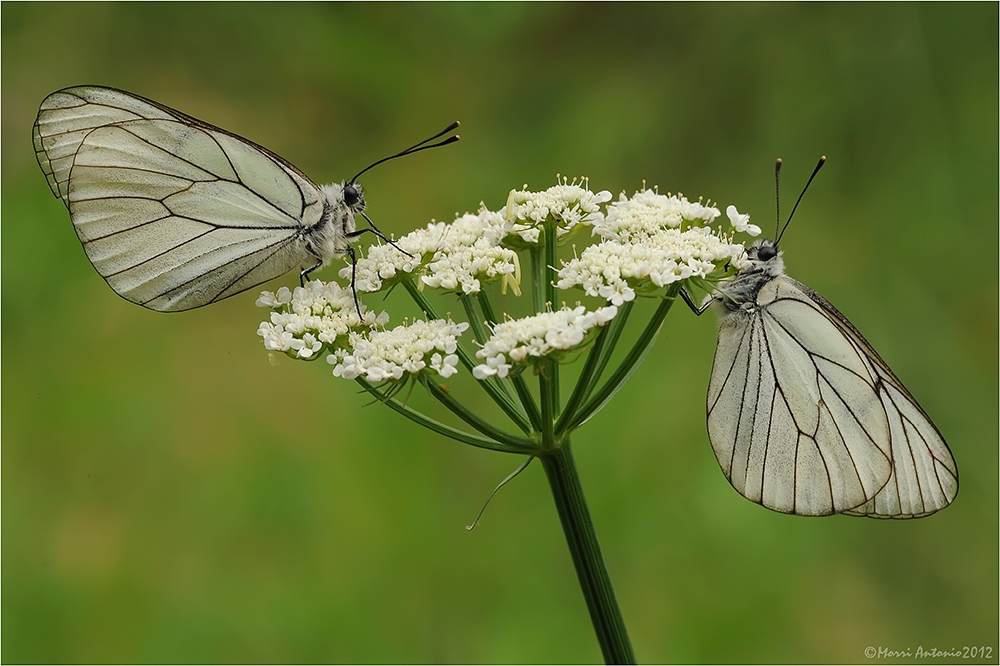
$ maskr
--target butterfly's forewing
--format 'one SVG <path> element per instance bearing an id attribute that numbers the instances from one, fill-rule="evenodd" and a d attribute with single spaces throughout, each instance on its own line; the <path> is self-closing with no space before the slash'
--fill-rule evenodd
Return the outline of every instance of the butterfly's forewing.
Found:
<path id="1" fill-rule="evenodd" d="M 929 417 L 884 361 L 855 327 L 831 304 L 818 294 L 802 285 L 798 285 L 821 308 L 863 354 L 873 377 L 877 377 L 880 399 L 887 413 L 891 431 L 893 471 L 890 479 L 874 498 L 843 513 L 850 515 L 889 518 L 907 518 L 927 516 L 951 504 L 958 492 L 958 473 L 955 461 L 944 439 Z"/>
<path id="2" fill-rule="evenodd" d="M 826 515 L 852 509 L 872 498 L 885 485 L 891 474 L 890 432 L 888 418 L 865 360 L 854 345 L 792 279 L 780 275 L 766 284 L 757 295 L 756 306 L 723 318 L 708 396 L 708 431 L 719 463 L 730 482 L 742 495 L 773 510 L 802 515 Z"/>
<path id="3" fill-rule="evenodd" d="M 113 289 L 128 300 L 159 311 L 187 310 L 219 300 L 278 276 L 312 259 L 303 240 L 323 216 L 321 191 L 296 168 L 256 144 L 152 102 L 116 90 L 86 87 L 55 93 L 44 101 L 36 125 L 36 149 L 54 192 L 67 202 L 73 223 L 92 263 Z"/>

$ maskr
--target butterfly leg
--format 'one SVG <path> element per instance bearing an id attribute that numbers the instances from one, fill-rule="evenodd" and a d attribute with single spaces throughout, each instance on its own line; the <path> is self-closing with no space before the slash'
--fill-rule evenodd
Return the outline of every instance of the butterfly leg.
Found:
<path id="1" fill-rule="evenodd" d="M 321 261 L 317 261 L 316 263 L 308 268 L 302 269 L 300 273 L 300 286 L 305 286 L 305 284 L 310 278 L 310 274 L 314 271 L 321 267 L 322 263 Z"/>
<path id="2" fill-rule="evenodd" d="M 393 241 L 383 234 L 366 214 L 362 212 L 361 214 L 369 224 L 371 228 L 358 231 L 348 235 L 349 239 L 355 237 L 366 231 L 370 231 L 376 235 L 379 238 L 406 255 L 411 257 L 415 256 L 402 249 Z"/>
<path id="3" fill-rule="evenodd" d="M 684 301 L 691 310 L 696 316 L 699 316 L 705 312 L 711 305 L 714 299 L 710 299 L 701 305 L 697 305 L 687 290 L 682 288 L 680 293 Z"/>
<path id="4" fill-rule="evenodd" d="M 357 255 L 356 251 L 352 246 L 348 245 L 346 251 L 351 260 L 352 267 L 351 276 L 351 289 L 357 313 L 361 322 L 365 321 L 361 311 L 356 288 L 356 273 Z M 360 235 L 361 231 L 356 234 Z"/>
<path id="5" fill-rule="evenodd" d="M 356 270 L 357 256 L 356 252 L 352 246 L 348 245 L 344 252 L 350 256 L 352 268 L 351 281 L 351 288 L 357 313 L 358 313 L 359 319 L 363 321 L 363 316 L 361 312 L 355 284 L 356 280 Z M 304 287 L 309 278 L 311 273 L 322 266 L 322 262 L 318 261 L 313 265 L 300 271 L 300 285 Z M 369 230 L 364 230 L 347 235 L 350 238 L 354 238 Z"/>

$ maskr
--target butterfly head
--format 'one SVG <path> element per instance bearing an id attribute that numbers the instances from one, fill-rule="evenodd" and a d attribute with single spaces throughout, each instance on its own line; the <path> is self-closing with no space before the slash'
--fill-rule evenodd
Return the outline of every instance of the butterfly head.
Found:
<path id="1" fill-rule="evenodd" d="M 782 253 L 774 242 L 762 239 L 757 241 L 746 250 L 749 266 L 741 270 L 741 274 L 763 274 L 770 277 L 776 277 L 784 273 L 784 266 Z"/>
<path id="2" fill-rule="evenodd" d="M 746 262 L 736 275 L 719 289 L 716 301 L 720 303 L 726 313 L 744 312 L 744 309 L 755 302 L 760 291 L 765 285 L 784 274 L 784 265 L 780 250 L 772 240 L 758 240 L 751 246 L 746 248 Z"/>
<path id="3" fill-rule="evenodd" d="M 352 181 L 344 184 L 342 188 L 342 198 L 344 205 L 351 210 L 354 214 L 358 214 L 364 211 L 366 206 L 364 198 L 364 190 L 361 185 Z"/>

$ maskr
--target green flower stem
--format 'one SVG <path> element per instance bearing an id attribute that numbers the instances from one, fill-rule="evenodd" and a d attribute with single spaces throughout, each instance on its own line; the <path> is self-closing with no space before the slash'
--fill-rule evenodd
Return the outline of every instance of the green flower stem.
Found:
<path id="1" fill-rule="evenodd" d="M 516 417 L 511 416 L 526 435 L 533 430 L 539 430 L 538 423 L 537 408 L 528 392 L 528 402 L 513 378 L 509 380 L 494 377 L 485 380 L 493 383 L 505 393 L 508 403 L 516 413 Z M 470 296 L 463 294 L 460 299 L 466 310 L 467 317 L 478 342 L 482 345 L 490 336 L 483 321 L 494 323 L 492 308 L 485 293 L 481 290 L 478 295 L 478 302 L 484 309 L 483 317 L 476 309 L 476 304 Z M 511 385 L 516 393 L 516 399 L 512 392 Z"/>
<path id="2" fill-rule="evenodd" d="M 558 223 L 549 217 L 544 224 L 544 258 L 545 264 L 541 271 L 544 277 L 545 295 L 546 302 L 550 304 L 551 309 L 555 311 L 559 307 L 556 301 L 556 286 L 552 272 L 556 270 L 558 255 Z M 553 417 L 558 417 L 561 410 L 560 394 L 559 363 L 550 363 L 551 390 L 553 394 Z"/>
<path id="3" fill-rule="evenodd" d="M 586 503 L 568 438 L 559 447 L 546 452 L 540 458 L 550 485 L 578 577 L 606 664 L 635 664 L 636 660 Z"/>
<path id="4" fill-rule="evenodd" d="M 589 352 L 583 369 L 577 381 L 575 388 L 555 426 L 555 432 L 558 437 L 565 432 L 565 426 L 573 417 L 594 383 L 596 382 L 599 376 L 595 376 L 595 372 L 600 362 L 611 328 L 610 326 L 603 326 Z"/>
<path id="5" fill-rule="evenodd" d="M 445 436 L 466 444 L 486 449 L 514 453 L 522 453 L 520 449 L 495 440 L 464 432 L 435 420 L 411 408 L 394 398 L 387 398 L 373 385 L 364 378 L 359 377 L 355 380 L 368 392 L 382 403 L 420 425 Z"/>
<path id="6" fill-rule="evenodd" d="M 491 303 L 485 291 L 481 289 L 477 294 L 477 298 L 485 319 L 491 326 L 495 326 L 497 323 L 497 319 Z"/>
<path id="7" fill-rule="evenodd" d="M 438 313 L 413 281 L 405 278 L 402 283 L 410 296 L 428 318 L 434 320 L 443 319 Z M 457 352 L 456 352 L 463 364 L 470 372 L 478 363 L 472 355 L 459 343 Z"/>
<path id="8" fill-rule="evenodd" d="M 657 336 L 664 319 L 675 301 L 680 288 L 676 283 L 668 291 L 653 316 L 620 365 L 600 389 L 588 399 L 584 406 L 568 426 L 566 430 L 573 430 L 586 421 L 604 406 L 633 374 L 645 358 Z"/>
<path id="9" fill-rule="evenodd" d="M 531 433 L 531 424 L 525 412 L 495 377 L 477 382 L 497 404 L 514 422 L 525 434 Z M 441 319 L 429 302 L 419 290 L 412 280 L 403 280 L 403 285 L 415 302 L 430 319 Z M 479 363 L 472 354 L 462 343 L 458 341 L 456 352 L 460 360 L 469 372 Z"/>
<path id="10" fill-rule="evenodd" d="M 546 311 L 546 291 L 545 287 L 547 272 L 544 255 L 544 248 L 538 244 L 534 244 L 529 248 L 532 277 L 532 303 L 534 312 L 538 313 Z"/>
<path id="11" fill-rule="evenodd" d="M 557 271 L 558 255 L 558 224 L 555 220 L 547 219 L 544 225 L 545 260 L 544 277 L 545 294 L 546 302 L 550 303 L 553 310 L 558 309 L 556 298 L 557 288 L 554 282 L 554 276 L 551 272 Z"/>
<path id="12" fill-rule="evenodd" d="M 509 378 L 527 414 L 528 419 L 533 429 L 537 431 L 541 431 L 541 421 L 538 407 L 521 373 L 517 373 Z M 478 294 L 479 304 L 486 319 L 489 324 L 495 326 L 498 322 L 491 303 L 483 289 Z"/>
<path id="13" fill-rule="evenodd" d="M 613 354 L 634 306 L 634 301 L 629 301 L 622 304 L 619 308 L 617 315 L 609 325 L 608 339 L 597 361 L 594 372 L 590 378 L 590 383 L 586 388 L 585 397 L 589 397 L 600 379 Z"/>
<path id="14" fill-rule="evenodd" d="M 469 294 L 461 294 L 460 300 L 464 307 L 471 327 L 478 343 L 482 345 L 491 337 L 491 333 L 486 327 L 486 322 L 495 323 L 491 317 L 486 316 L 485 310 L 489 311 L 492 316 L 492 308 L 489 303 L 488 297 L 482 289 L 475 300 Z M 507 395 L 510 400 L 514 405 L 514 395 L 509 383 L 496 379 L 497 384 Z M 522 409 L 518 409 L 522 422 L 527 423 L 527 415 Z M 485 311 L 481 314 L 476 307 L 478 302 Z"/>
<path id="15" fill-rule="evenodd" d="M 522 373 L 508 376 L 509 377 L 522 404 L 527 411 L 533 430 L 540 432 L 542 430 L 541 423 L 541 414 L 534 398 L 530 391 Z"/>
<path id="16" fill-rule="evenodd" d="M 550 358 L 544 357 L 538 361 L 539 390 L 541 407 L 541 424 L 542 448 L 547 451 L 557 448 L 554 429 L 558 396 L 556 392 L 553 380 L 553 369 L 558 364 Z"/>
<path id="17" fill-rule="evenodd" d="M 476 309 L 476 303 L 469 294 L 462 294 L 459 299 L 465 309 L 466 315 L 477 341 L 480 345 L 485 344 L 487 340 L 491 337 L 485 326 L 486 318 Z"/>
<path id="18" fill-rule="evenodd" d="M 514 435 L 506 432 L 487 422 L 456 400 L 434 380 L 423 381 L 434 397 L 470 426 L 492 439 L 507 445 L 511 451 L 522 453 L 531 453 L 537 450 L 537 442 L 531 439 Z"/>

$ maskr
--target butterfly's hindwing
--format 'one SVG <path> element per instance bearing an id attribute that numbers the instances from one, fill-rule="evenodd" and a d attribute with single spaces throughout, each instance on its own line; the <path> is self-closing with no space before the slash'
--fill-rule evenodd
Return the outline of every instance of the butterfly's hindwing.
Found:
<path id="1" fill-rule="evenodd" d="M 886 411 L 891 433 L 893 471 L 889 480 L 877 495 L 860 505 L 843 513 L 850 515 L 889 518 L 909 518 L 929 515 L 949 505 L 956 497 L 958 490 L 958 473 L 955 461 L 943 437 L 931 420 L 898 378 L 865 338 L 834 306 L 817 293 L 790 278 L 786 278 L 807 295 L 856 347 L 865 359 L 872 376 L 876 378 L 881 403 Z"/>

